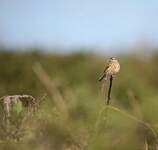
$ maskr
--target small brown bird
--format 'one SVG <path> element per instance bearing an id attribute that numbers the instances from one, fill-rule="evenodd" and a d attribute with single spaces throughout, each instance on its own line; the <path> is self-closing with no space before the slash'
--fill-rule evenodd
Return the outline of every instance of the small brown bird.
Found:
<path id="1" fill-rule="evenodd" d="M 117 59 L 113 57 L 111 58 L 107 61 L 107 62 L 106 66 L 102 75 L 99 79 L 99 81 L 102 81 L 103 79 L 106 80 L 110 78 L 110 76 L 114 76 L 115 75 L 119 72 L 120 68 L 120 65 Z"/>

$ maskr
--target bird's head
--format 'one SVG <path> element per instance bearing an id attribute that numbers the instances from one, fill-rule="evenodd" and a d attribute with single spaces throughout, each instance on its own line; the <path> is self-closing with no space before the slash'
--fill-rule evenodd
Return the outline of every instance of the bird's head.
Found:
<path id="1" fill-rule="evenodd" d="M 116 60 L 116 58 L 115 57 L 111 57 L 110 60 Z"/>
<path id="2" fill-rule="evenodd" d="M 118 61 L 115 57 L 111 57 L 108 61 L 109 63 L 118 62 Z"/>

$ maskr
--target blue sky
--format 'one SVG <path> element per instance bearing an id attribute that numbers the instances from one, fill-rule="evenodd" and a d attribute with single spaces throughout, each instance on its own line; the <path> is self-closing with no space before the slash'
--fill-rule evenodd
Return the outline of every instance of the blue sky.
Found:
<path id="1" fill-rule="evenodd" d="M 92 47 L 96 48 L 99 47 L 103 48 L 112 47 L 117 48 L 130 45 L 138 41 L 143 39 L 153 41 L 155 44 L 158 40 L 158 0 L 0 0 L 0 38 L 2 43 L 8 46 L 13 47 L 19 46 L 21 47 L 28 46 L 32 46 L 36 45 L 46 47 L 58 47 L 66 49 L 85 47 Z"/>

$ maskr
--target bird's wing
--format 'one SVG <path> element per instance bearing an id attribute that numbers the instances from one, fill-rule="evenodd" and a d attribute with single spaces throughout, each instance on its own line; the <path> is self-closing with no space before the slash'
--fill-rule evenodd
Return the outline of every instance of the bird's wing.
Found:
<path id="1" fill-rule="evenodd" d="M 106 77 L 106 72 L 109 67 L 109 65 L 106 65 L 104 70 L 100 78 L 99 77 L 99 81 L 101 81 L 105 78 L 103 77 Z"/>
<path id="2" fill-rule="evenodd" d="M 109 62 L 105 67 L 104 72 L 102 73 L 106 73 L 106 71 L 110 66 Z"/>
<path id="3" fill-rule="evenodd" d="M 103 79 L 106 75 L 107 74 L 103 73 L 98 80 L 98 81 L 102 81 Z"/>

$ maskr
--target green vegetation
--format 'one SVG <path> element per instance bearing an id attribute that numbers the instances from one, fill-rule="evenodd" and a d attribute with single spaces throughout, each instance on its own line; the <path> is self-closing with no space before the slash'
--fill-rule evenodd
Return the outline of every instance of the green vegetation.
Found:
<path id="1" fill-rule="evenodd" d="M 114 80 L 112 90 L 112 98 L 110 102 L 110 106 L 106 108 L 105 101 L 105 96 L 102 95 L 101 90 L 101 83 L 98 82 L 98 78 L 103 71 L 106 57 L 93 54 L 85 53 L 59 54 L 52 54 L 36 52 L 22 52 L 0 51 L 0 96 L 16 94 L 28 94 L 33 96 L 37 99 L 41 98 L 46 94 L 47 96 L 42 99 L 38 110 L 33 117 L 28 122 L 26 133 L 20 141 L 8 140 L 0 141 L 0 149 L 5 150 L 83 150 L 144 150 L 155 150 L 157 145 L 158 119 L 157 115 L 158 113 L 158 80 L 157 76 L 158 72 L 158 56 L 156 53 L 149 57 L 141 56 L 140 57 L 132 55 L 128 56 L 118 56 L 121 66 L 121 70 L 117 77 Z M 21 106 L 17 104 L 17 114 L 21 112 Z"/>

